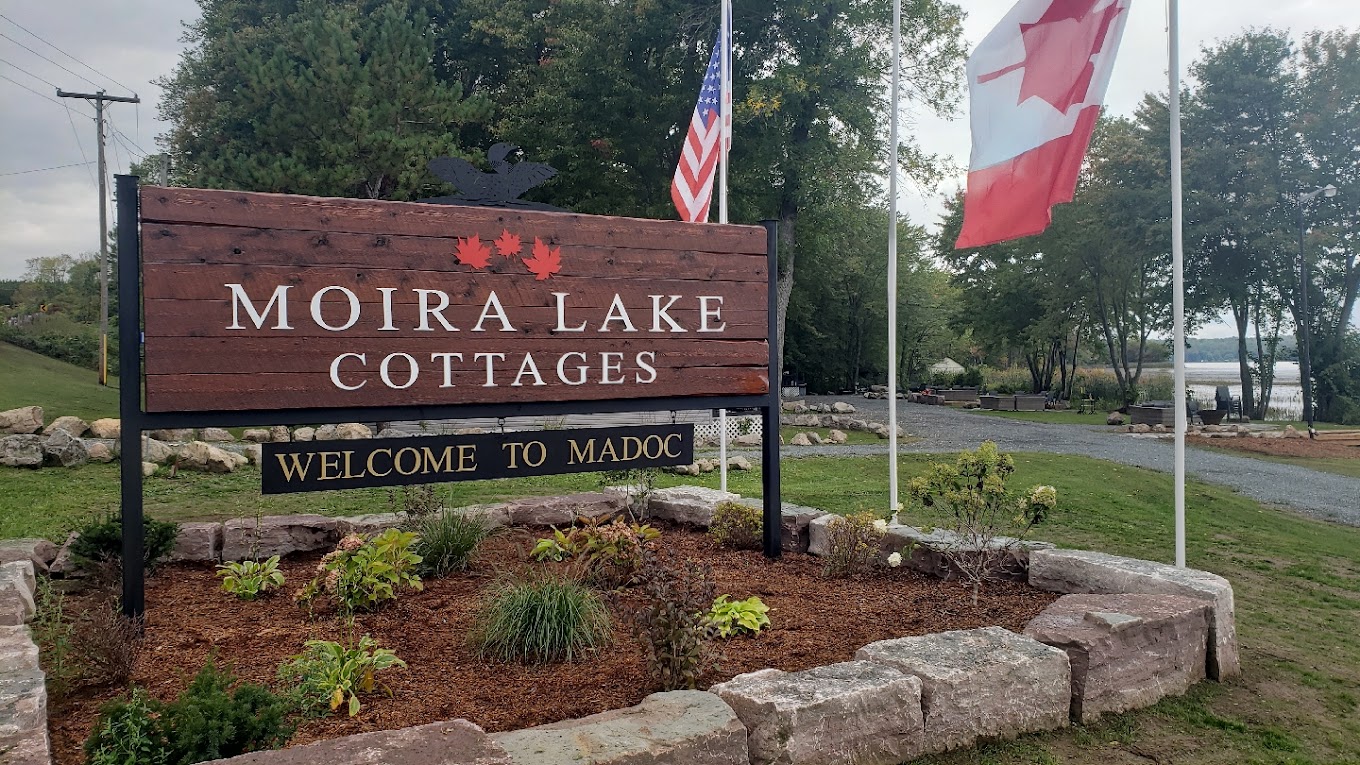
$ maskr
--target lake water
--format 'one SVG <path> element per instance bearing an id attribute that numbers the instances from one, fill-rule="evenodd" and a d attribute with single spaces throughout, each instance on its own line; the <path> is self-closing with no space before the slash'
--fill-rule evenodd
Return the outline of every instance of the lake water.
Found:
<path id="1" fill-rule="evenodd" d="M 1186 364 L 1186 381 L 1198 401 L 1214 402 L 1216 387 L 1227 386 L 1233 396 L 1240 397 L 1242 392 L 1240 380 L 1239 365 L 1235 362 L 1198 362 Z M 1302 420 L 1303 409 L 1299 367 L 1297 362 L 1279 362 L 1274 367 L 1275 377 L 1268 414 L 1270 419 L 1291 420 Z M 1169 377 L 1173 374 L 1172 367 L 1159 367 L 1145 370 L 1145 374 Z"/>

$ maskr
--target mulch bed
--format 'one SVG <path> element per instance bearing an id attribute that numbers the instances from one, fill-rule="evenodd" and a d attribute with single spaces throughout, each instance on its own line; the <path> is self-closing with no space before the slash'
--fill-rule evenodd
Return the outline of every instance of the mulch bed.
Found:
<path id="1" fill-rule="evenodd" d="M 643 648 L 630 633 L 627 596 L 614 602 L 615 642 L 600 653 L 566 664 L 542 666 L 511 665 L 480 660 L 465 639 L 475 619 L 479 592 L 499 574 L 525 566 L 535 534 L 512 529 L 485 542 L 471 571 L 440 580 L 427 580 L 424 592 L 405 594 L 378 612 L 357 617 L 359 628 L 406 661 L 410 668 L 380 674 L 392 694 L 368 694 L 358 717 L 336 716 L 302 723 L 290 744 L 464 717 L 491 732 L 517 729 L 633 705 L 653 690 L 646 685 Z M 819 559 L 796 553 L 771 562 L 758 553 L 723 550 L 699 532 L 666 527 L 661 541 L 672 555 L 711 563 L 720 592 L 740 598 L 758 594 L 770 608 L 772 626 L 759 636 L 720 642 L 723 660 L 711 683 L 768 666 L 793 671 L 852 659 L 857 648 L 881 639 L 995 625 L 1017 631 L 1057 597 L 1016 583 L 1000 582 L 986 586 L 976 607 L 966 588 L 899 568 L 849 580 L 823 578 Z M 284 592 L 256 602 L 242 602 L 221 593 L 212 566 L 167 565 L 148 581 L 146 643 L 132 680 L 161 699 L 173 699 L 212 653 L 248 681 L 272 683 L 277 669 L 309 639 L 343 640 L 338 620 L 331 614 L 310 616 L 290 595 L 312 577 L 319 554 L 286 559 L 281 565 L 288 579 Z M 82 763 L 81 747 L 103 703 L 122 694 L 123 688 L 82 689 L 52 706 L 50 721 L 56 764 Z"/>
<path id="2" fill-rule="evenodd" d="M 1243 451 L 1272 456 L 1314 458 L 1344 458 L 1360 460 L 1360 447 L 1350 446 L 1336 442 L 1320 441 L 1303 438 L 1208 438 L 1201 436 L 1187 436 L 1187 443 L 1202 446 Z"/>

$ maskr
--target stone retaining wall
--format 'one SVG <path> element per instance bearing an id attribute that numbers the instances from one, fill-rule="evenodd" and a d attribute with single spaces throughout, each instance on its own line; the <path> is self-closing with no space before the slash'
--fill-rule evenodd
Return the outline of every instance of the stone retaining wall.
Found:
<path id="1" fill-rule="evenodd" d="M 1180 694 L 1205 676 L 1222 679 L 1239 672 L 1231 584 L 1212 574 L 1099 553 L 1055 549 L 1041 542 L 1016 551 L 1016 567 L 1032 586 L 1065 595 L 1028 624 L 1021 635 L 996 627 L 880 641 L 860 648 L 854 661 L 795 672 L 768 669 L 738 676 L 709 690 L 653 694 L 638 706 L 491 736 L 469 721 L 458 720 L 329 740 L 305 746 L 214 761 L 223 765 L 719 765 L 895 765 L 920 755 L 971 746 L 982 740 L 1053 729 L 1152 704 L 1164 696 Z M 245 555 L 254 544 L 262 556 L 328 548 L 348 532 L 372 533 L 402 523 L 404 515 L 391 513 L 349 518 L 290 516 L 267 518 L 257 531 L 254 519 L 184 525 L 174 558 L 210 562 Z M 25 626 L 0 627 L 0 764 L 49 765 L 45 693 L 35 647 Z M 604 517 L 624 510 L 627 492 L 530 499 L 460 509 L 497 525 L 566 523 L 577 514 Z M 654 491 L 649 501 L 650 515 L 704 528 L 720 501 L 752 501 L 697 486 Z M 32 617 L 35 550 L 0 548 L 13 562 L 0 565 L 0 618 L 20 623 Z M 911 541 L 912 553 L 903 563 L 934 574 L 948 573 L 937 548 L 950 543 L 947 534 L 891 525 L 882 550 L 884 557 Z M 785 549 L 824 555 L 826 514 L 812 508 L 783 506 Z"/>

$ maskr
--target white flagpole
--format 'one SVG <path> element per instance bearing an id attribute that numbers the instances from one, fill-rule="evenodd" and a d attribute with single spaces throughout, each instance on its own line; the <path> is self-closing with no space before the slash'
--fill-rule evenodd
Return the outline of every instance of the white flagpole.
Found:
<path id="1" fill-rule="evenodd" d="M 901 20 L 901 0 L 894 0 L 891 97 L 890 104 L 890 147 L 888 169 L 890 207 L 887 274 L 888 286 L 888 339 L 889 453 L 889 474 L 890 510 L 893 522 L 898 523 L 899 485 L 898 467 L 897 372 L 897 301 L 898 255 L 898 215 L 899 205 L 897 183 L 898 165 Z"/>
<path id="2" fill-rule="evenodd" d="M 719 121 L 721 131 L 719 144 L 719 224 L 728 224 L 728 157 L 730 140 L 731 58 L 731 0 L 722 0 L 721 4 Z M 728 434 L 726 409 L 720 409 L 719 414 L 720 448 L 720 490 L 725 493 L 728 489 L 728 467 L 727 446 Z M 767 434 L 762 438 L 778 438 L 778 433 Z M 771 380 L 770 385 L 778 385 L 780 381 Z"/>
<path id="3" fill-rule="evenodd" d="M 1188 401 L 1186 395 L 1184 295 L 1183 261 L 1184 257 L 1183 226 L 1183 196 L 1180 80 L 1179 0 L 1168 0 L 1169 78 L 1169 99 L 1171 130 L 1170 156 L 1172 195 L 1173 307 L 1175 441 L 1174 454 L 1175 559 L 1178 567 L 1186 566 L 1185 535 L 1186 434 L 1188 425 Z"/>

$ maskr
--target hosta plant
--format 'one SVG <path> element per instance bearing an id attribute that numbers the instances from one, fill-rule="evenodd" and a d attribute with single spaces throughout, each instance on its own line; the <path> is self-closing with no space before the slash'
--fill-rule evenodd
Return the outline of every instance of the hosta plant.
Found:
<path id="1" fill-rule="evenodd" d="M 218 576 L 223 577 L 222 590 L 243 600 L 252 600 L 283 585 L 286 579 L 279 569 L 279 556 L 275 555 L 262 562 L 249 560 L 238 562 L 228 562 L 218 566 Z"/>
<path id="2" fill-rule="evenodd" d="M 727 595 L 721 595 L 714 602 L 706 618 L 719 638 L 728 638 L 744 634 L 756 634 L 771 624 L 768 614 L 769 608 L 757 595 L 738 601 L 731 601 Z"/>
<path id="3" fill-rule="evenodd" d="M 377 647 L 376 640 L 365 634 L 355 646 L 349 647 L 332 641 L 318 640 L 306 641 L 304 653 L 293 657 L 279 669 L 280 680 L 295 686 L 299 708 L 305 713 L 321 713 L 332 712 L 347 704 L 348 716 L 356 716 L 361 708 L 359 693 L 371 693 L 379 687 L 375 674 L 387 669 L 407 666 L 392 650 Z"/>
<path id="4" fill-rule="evenodd" d="M 554 528 L 553 536 L 538 540 L 530 554 L 538 561 L 560 561 L 575 559 L 583 563 L 587 578 L 598 585 L 617 586 L 629 584 L 634 578 L 643 560 L 643 552 L 649 544 L 660 537 L 660 532 L 649 525 L 629 524 L 619 519 L 604 524 L 597 520 L 583 520 L 582 525 L 573 527 L 566 532 Z"/>

